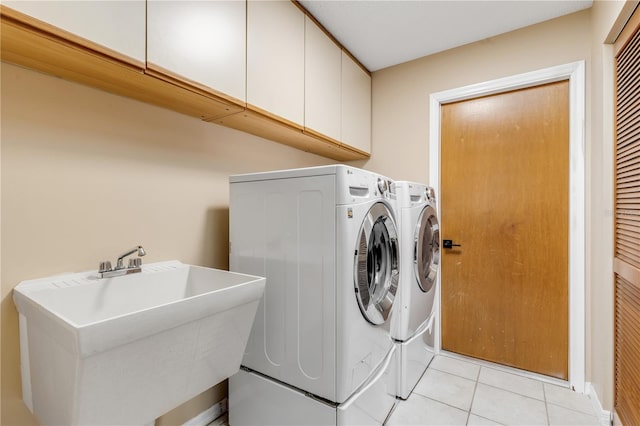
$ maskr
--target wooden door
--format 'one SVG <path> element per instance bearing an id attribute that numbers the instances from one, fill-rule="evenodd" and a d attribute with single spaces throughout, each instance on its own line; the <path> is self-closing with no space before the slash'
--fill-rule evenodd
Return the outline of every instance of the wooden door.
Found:
<path id="1" fill-rule="evenodd" d="M 614 255 L 615 311 L 615 342 L 614 346 L 615 372 L 615 393 L 614 400 L 615 424 L 621 423 L 628 426 L 640 424 L 640 369 L 638 364 L 640 357 L 640 107 L 640 80 L 637 73 L 640 68 L 640 12 L 637 8 L 615 45 L 616 93 L 615 211 L 615 251 Z"/>
<path id="2" fill-rule="evenodd" d="M 563 379 L 568 377 L 568 307 L 569 83 L 565 81 L 444 105 L 441 111 L 441 236 L 462 246 L 442 250 L 442 345 L 445 350 Z"/>

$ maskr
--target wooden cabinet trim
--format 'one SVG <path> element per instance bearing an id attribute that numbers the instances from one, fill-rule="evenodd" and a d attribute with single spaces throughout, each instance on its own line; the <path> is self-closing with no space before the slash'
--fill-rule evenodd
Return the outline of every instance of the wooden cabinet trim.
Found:
<path id="1" fill-rule="evenodd" d="M 243 101 L 199 83 L 175 74 L 158 65 L 148 62 L 144 73 L 154 77 L 199 94 L 203 96 L 212 97 L 215 99 L 221 99 L 239 107 L 245 108 L 247 104 Z"/>
<path id="2" fill-rule="evenodd" d="M 310 128 L 305 127 L 303 131 L 304 131 L 304 133 L 308 135 L 316 138 L 328 140 L 337 145 L 341 145 L 343 144 L 339 141 L 335 139 L 325 135 L 322 133 L 317 131 Z"/>
<path id="3" fill-rule="evenodd" d="M 245 103 L 226 95 L 201 86 L 196 83 L 173 77 L 169 72 L 151 64 L 151 68 L 145 69 L 144 64 L 133 64 L 130 59 L 74 35 L 4 6 L 0 4 L 0 26 L 1 60 L 43 72 L 113 93 L 165 108 L 272 140 L 301 150 L 341 161 L 368 159 L 370 154 L 330 138 L 251 105 L 245 107 Z"/>
<path id="4" fill-rule="evenodd" d="M 304 133 L 314 138 L 323 140 L 328 141 L 334 144 L 339 145 L 344 149 L 348 150 L 360 156 L 359 158 L 369 158 L 370 154 L 357 148 L 347 144 L 341 142 L 323 134 L 312 129 L 304 128 Z"/>
<path id="5" fill-rule="evenodd" d="M 224 116 L 242 110 L 241 107 L 224 102 L 187 90 L 165 81 L 144 74 L 143 70 L 72 42 L 68 42 L 64 39 L 2 15 L 0 33 L 2 46 L 1 55 L 2 60 L 51 74 L 62 78 L 166 108 L 200 118 Z"/>
<path id="6" fill-rule="evenodd" d="M 118 62 L 126 66 L 131 66 L 143 71 L 145 66 L 144 63 L 114 50 L 91 41 L 45 22 L 0 4 L 0 14 L 4 22 L 13 24 L 37 33 L 43 37 L 58 41 L 63 40 L 65 44 L 72 46 L 78 49 L 83 50 L 90 54 L 94 54 L 107 56 L 114 62 Z"/>
<path id="7" fill-rule="evenodd" d="M 368 158 L 369 155 L 351 147 L 327 138 L 321 134 L 304 132 L 299 126 L 271 114 L 264 114 L 258 109 L 253 110 L 250 104 L 245 111 L 209 121 L 228 127 L 234 128 L 257 136 L 272 140 L 276 140 L 281 143 L 304 151 L 320 155 L 340 161 L 348 161 Z"/>
<path id="8" fill-rule="evenodd" d="M 274 120 L 286 125 L 292 129 L 302 132 L 305 128 L 299 124 L 279 116 L 261 108 L 251 104 L 247 104 L 246 109 L 251 111 L 262 115 L 269 118 L 269 119 Z"/>

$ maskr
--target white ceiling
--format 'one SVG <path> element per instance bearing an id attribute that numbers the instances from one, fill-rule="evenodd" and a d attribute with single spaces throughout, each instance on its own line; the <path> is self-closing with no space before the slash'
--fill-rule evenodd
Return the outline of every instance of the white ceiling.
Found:
<path id="1" fill-rule="evenodd" d="M 591 7 L 592 0 L 417 0 L 300 0 L 301 4 L 345 47 L 370 71 L 374 71 L 520 28 Z"/>

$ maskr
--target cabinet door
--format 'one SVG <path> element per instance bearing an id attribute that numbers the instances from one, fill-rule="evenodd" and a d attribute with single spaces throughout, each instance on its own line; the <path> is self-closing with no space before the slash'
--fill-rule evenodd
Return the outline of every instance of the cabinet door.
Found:
<path id="1" fill-rule="evenodd" d="M 44 22 L 52 25 L 98 45 L 97 50 L 101 51 L 100 46 L 111 50 L 108 54 L 143 68 L 145 60 L 145 0 L 111 1 L 44 1 L 14 0 L 12 1 L 2 1 L 4 5 Z"/>
<path id="2" fill-rule="evenodd" d="M 226 1 L 148 0 L 147 9 L 147 67 L 191 84 L 225 94 L 244 102 L 245 98 L 245 86 L 246 18 L 246 4 L 242 1 Z"/>
<path id="3" fill-rule="evenodd" d="M 341 137 L 340 111 L 341 95 L 341 49 L 312 21 L 306 16 L 305 37 L 305 128 L 312 130 L 339 141 Z"/>
<path id="4" fill-rule="evenodd" d="M 304 126 L 304 48 L 305 14 L 289 0 L 281 1 L 249 1 L 247 5 L 247 103 L 269 112 L 301 126 Z"/>
<path id="5" fill-rule="evenodd" d="M 346 144 L 356 148 L 367 153 L 371 152 L 371 77 L 350 57 L 346 53 L 342 52 L 341 101 L 341 141 Z"/>

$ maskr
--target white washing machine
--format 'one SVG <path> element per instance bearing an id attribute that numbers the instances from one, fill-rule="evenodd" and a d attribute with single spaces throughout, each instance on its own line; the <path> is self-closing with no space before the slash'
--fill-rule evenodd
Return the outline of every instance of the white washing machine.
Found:
<path id="1" fill-rule="evenodd" d="M 436 277 L 438 272 L 440 239 L 434 191 L 426 185 L 403 181 L 393 182 L 397 198 L 396 212 L 399 219 L 400 251 L 401 266 L 399 283 L 391 325 L 391 335 L 397 345 L 397 366 L 398 376 L 397 396 L 406 400 L 418 382 L 434 356 L 434 332 L 435 325 L 434 300 L 436 292 Z"/>
<path id="2" fill-rule="evenodd" d="M 258 274 L 267 278 L 264 296 L 258 309 L 243 361 L 243 370 L 230 379 L 229 401 L 230 423 L 236 426 L 247 424 L 381 424 L 395 404 L 396 369 L 395 346 L 389 335 L 390 319 L 399 277 L 398 237 L 393 210 L 395 199 L 391 182 L 383 176 L 343 165 L 319 167 L 235 176 L 230 177 L 230 270 Z"/>

